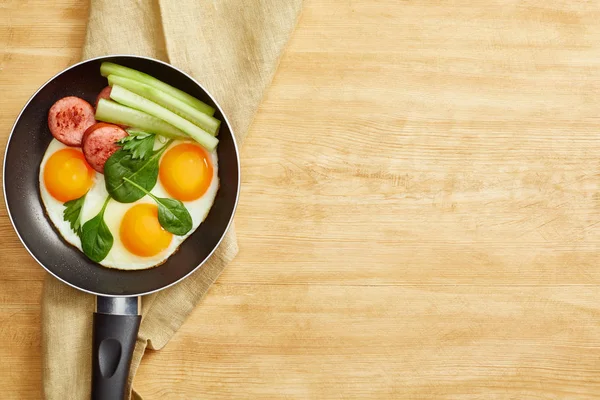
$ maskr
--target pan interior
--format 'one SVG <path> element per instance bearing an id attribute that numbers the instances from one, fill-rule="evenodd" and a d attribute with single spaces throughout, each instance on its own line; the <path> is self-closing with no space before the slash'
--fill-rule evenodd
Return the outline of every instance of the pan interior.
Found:
<path id="1" fill-rule="evenodd" d="M 24 244 L 35 259 L 56 277 L 79 289 L 99 295 L 116 296 L 131 296 L 145 294 L 171 285 L 189 274 L 206 260 L 223 237 L 233 216 L 237 201 L 239 186 L 239 167 L 236 145 L 228 122 L 214 101 L 194 80 L 170 66 L 150 59 L 131 56 L 111 56 L 86 61 L 68 69 L 51 80 L 36 93 L 25 107 L 16 122 L 6 150 L 4 177 L 4 187 L 7 206 L 15 228 Z M 147 270 L 127 271 L 105 268 L 91 261 L 77 249 L 65 242 L 47 218 L 39 194 L 39 165 L 46 149 L 52 138 L 47 125 L 47 112 L 56 100 L 69 95 L 78 96 L 93 104 L 98 93 L 107 84 L 106 79 L 100 75 L 100 64 L 104 61 L 110 61 L 143 71 L 187 92 L 216 108 L 215 117 L 221 120 L 218 151 L 220 187 L 213 206 L 205 221 L 197 229 L 164 264 Z"/>

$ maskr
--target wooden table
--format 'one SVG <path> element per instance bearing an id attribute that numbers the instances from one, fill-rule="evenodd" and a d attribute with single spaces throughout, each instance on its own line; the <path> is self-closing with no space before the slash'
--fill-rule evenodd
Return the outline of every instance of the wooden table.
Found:
<path id="1" fill-rule="evenodd" d="M 499 1 L 306 0 L 304 13 L 242 151 L 243 187 L 237 220 L 241 252 L 166 349 L 147 354 L 135 382 L 147 399 L 600 399 L 600 161 L 600 6 L 597 2 Z M 0 0 L 0 134 L 3 148 L 12 123 L 28 97 L 50 76 L 79 59 L 88 12 L 81 1 Z M 0 398 L 4 399 L 40 399 L 40 300 L 44 273 L 19 244 L 2 205 L 0 211 Z"/>

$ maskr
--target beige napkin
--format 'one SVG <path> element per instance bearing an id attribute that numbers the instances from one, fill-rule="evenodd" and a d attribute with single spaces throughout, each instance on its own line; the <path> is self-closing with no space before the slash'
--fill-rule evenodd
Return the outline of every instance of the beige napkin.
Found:
<path id="1" fill-rule="evenodd" d="M 192 75 L 216 97 L 230 121 L 240 144 L 243 140 L 266 87 L 270 82 L 276 69 L 279 58 L 294 28 L 301 9 L 301 0 L 92 0 L 86 39 L 83 52 L 83 59 L 106 54 L 130 54 L 150 56 L 169 62 Z M 45 283 L 42 303 L 43 391 L 47 400 L 88 399 L 90 395 L 91 332 L 94 297 L 66 286 L 48 275 Z M 225 267 L 238 252 L 235 234 L 232 228 L 217 251 L 203 267 L 178 285 L 143 298 L 143 316 L 130 374 L 130 386 L 146 347 L 156 350 L 165 346 Z M 133 398 L 142 399 L 134 391 Z"/>

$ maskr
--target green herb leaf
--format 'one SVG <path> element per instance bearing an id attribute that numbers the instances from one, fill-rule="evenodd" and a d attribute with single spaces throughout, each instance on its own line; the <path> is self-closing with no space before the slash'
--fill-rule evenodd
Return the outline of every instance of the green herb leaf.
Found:
<path id="1" fill-rule="evenodd" d="M 106 257 L 113 245 L 114 240 L 110 231 L 103 218 L 105 210 L 110 200 L 110 196 L 108 196 L 99 214 L 85 223 L 81 230 L 81 239 L 83 252 L 94 262 L 100 262 Z"/>
<path id="2" fill-rule="evenodd" d="M 64 203 L 65 208 L 63 212 L 63 219 L 70 223 L 71 228 L 77 235 L 81 235 L 81 211 L 86 198 L 86 194 L 77 199 L 71 200 Z"/>
<path id="3" fill-rule="evenodd" d="M 158 177 L 159 161 L 161 156 L 173 140 L 167 142 L 164 146 L 152 154 L 147 160 L 133 159 L 131 153 L 122 149 L 114 153 L 107 161 L 104 168 L 104 173 L 106 189 L 113 199 L 122 203 L 130 203 L 140 199 L 155 186 Z M 136 182 L 137 186 L 132 185 L 129 181 Z M 126 183 L 125 178 L 129 179 Z"/>
<path id="4" fill-rule="evenodd" d="M 157 197 L 148 191 L 145 191 L 147 195 L 154 199 L 158 206 L 158 218 L 159 222 L 164 229 L 176 235 L 186 235 L 192 228 L 192 219 L 190 214 L 181 201 L 168 198 L 161 198 Z M 127 178 L 124 178 L 125 181 L 134 186 L 140 190 L 144 190 L 143 188 Z"/>
<path id="5" fill-rule="evenodd" d="M 154 160 L 152 157 L 148 160 L 134 160 L 129 152 L 122 150 L 118 150 L 106 161 L 104 170 L 105 184 L 108 193 L 117 201 L 124 203 L 131 203 L 143 197 L 145 193 L 123 181 L 123 177 L 129 177 L 137 182 L 143 187 L 149 190 L 155 186 L 158 175 L 158 160 Z"/>
<path id="6" fill-rule="evenodd" d="M 117 141 L 117 144 L 121 145 L 123 150 L 130 152 L 133 159 L 139 159 L 144 160 L 151 156 L 153 152 L 154 143 L 155 139 L 155 135 L 147 132 L 134 130 L 127 130 L 129 135 Z"/>
<path id="7" fill-rule="evenodd" d="M 158 205 L 158 216 L 159 222 L 164 229 L 176 235 L 186 235 L 192 228 L 192 219 L 190 214 L 181 201 L 168 198 L 159 198 L 152 196 Z"/>

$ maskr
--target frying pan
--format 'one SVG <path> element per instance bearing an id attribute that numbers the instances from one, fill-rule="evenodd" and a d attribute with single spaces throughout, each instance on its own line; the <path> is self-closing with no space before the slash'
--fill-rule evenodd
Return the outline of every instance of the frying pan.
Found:
<path id="1" fill-rule="evenodd" d="M 90 59 L 71 66 L 50 79 L 34 94 L 23 108 L 14 125 L 7 144 L 3 172 L 3 189 L 9 216 L 18 236 L 33 258 L 54 277 L 73 287 L 97 296 L 93 333 L 92 376 L 92 398 L 102 400 L 123 399 L 133 350 L 140 322 L 141 296 L 161 290 L 177 283 L 201 267 L 219 245 L 230 225 L 237 205 L 240 183 L 239 156 L 231 126 L 221 108 L 214 99 L 198 82 L 182 71 L 166 63 L 150 58 L 127 55 L 114 55 Z M 53 138 L 47 126 L 47 112 L 54 102 L 68 95 L 81 97 L 92 104 L 100 90 L 107 85 L 106 79 L 100 75 L 100 65 L 104 60 L 118 63 L 147 73 L 198 98 L 216 109 L 215 117 L 222 121 L 219 133 L 218 157 L 220 186 L 214 204 L 205 220 L 199 227 L 164 264 L 151 269 L 127 271 L 105 268 L 91 261 L 80 251 L 63 240 L 46 215 L 39 194 L 39 166 L 48 145 Z"/>

